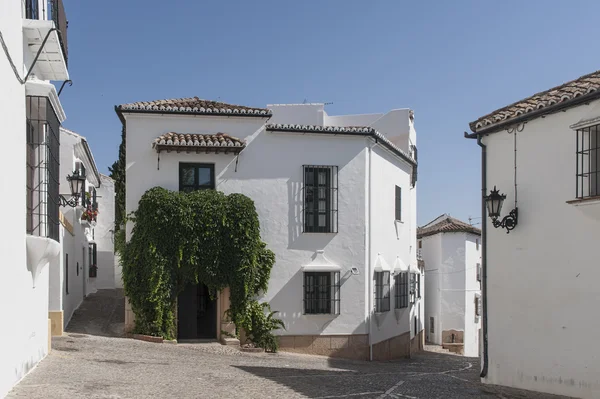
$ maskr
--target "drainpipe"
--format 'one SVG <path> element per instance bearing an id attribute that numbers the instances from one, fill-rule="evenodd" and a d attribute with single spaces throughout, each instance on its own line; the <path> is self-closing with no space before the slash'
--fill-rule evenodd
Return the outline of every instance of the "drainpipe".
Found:
<path id="1" fill-rule="evenodd" d="M 372 279 L 373 274 L 372 267 L 372 227 L 371 229 L 372 214 L 372 148 L 378 144 L 376 139 L 374 143 L 368 147 L 368 186 L 367 199 L 368 197 L 368 208 L 367 212 L 368 216 L 368 232 L 367 237 L 368 241 L 367 246 L 367 271 L 368 297 L 368 326 L 369 348 L 369 360 L 373 361 L 372 327 L 373 294 Z"/>
<path id="2" fill-rule="evenodd" d="M 480 377 L 482 378 L 487 377 L 489 360 L 488 357 L 488 340 L 487 331 L 488 333 L 487 323 L 488 319 L 487 314 L 487 233 L 487 226 L 485 198 L 487 191 L 487 161 L 486 147 L 481 140 L 483 135 L 477 135 L 477 144 L 482 148 L 482 164 L 481 168 L 482 172 L 482 191 L 481 204 L 482 226 L 482 253 L 481 257 L 482 273 L 482 317 L 483 339 L 483 363 Z M 467 132 L 465 132 L 465 138 L 475 138 L 468 136 Z"/>

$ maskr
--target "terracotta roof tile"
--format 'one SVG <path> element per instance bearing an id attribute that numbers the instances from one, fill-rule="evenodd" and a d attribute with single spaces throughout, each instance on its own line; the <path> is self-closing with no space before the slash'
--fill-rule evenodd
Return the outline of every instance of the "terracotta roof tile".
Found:
<path id="1" fill-rule="evenodd" d="M 245 146 L 244 141 L 224 133 L 208 134 L 178 133 L 170 132 L 157 137 L 151 145 L 158 151 L 167 150 L 184 150 L 188 151 L 211 150 L 222 150 L 236 152 L 240 152 Z"/>
<path id="2" fill-rule="evenodd" d="M 416 160 L 394 144 L 381 133 L 369 126 L 332 126 L 310 125 L 288 124 L 266 124 L 266 130 L 271 131 L 296 132 L 307 133 L 322 133 L 326 134 L 347 133 L 354 133 L 358 135 L 366 135 L 374 137 L 384 143 L 390 149 L 402 158 L 412 165 L 416 165 Z"/>
<path id="3" fill-rule="evenodd" d="M 481 235 L 481 230 L 467 223 L 461 221 L 448 215 L 442 219 L 437 222 L 433 222 L 417 229 L 417 238 L 421 238 L 439 233 L 462 232 L 473 233 L 471 234 Z"/>
<path id="4" fill-rule="evenodd" d="M 477 119 L 469 124 L 471 130 L 476 133 L 478 129 L 490 127 L 498 123 L 541 109 L 563 102 L 567 103 L 579 97 L 596 91 L 600 89 L 600 71 L 596 71 L 561 85 L 539 93 L 499 109 Z"/>
<path id="5" fill-rule="evenodd" d="M 224 103 L 215 101 L 204 100 L 197 97 L 189 98 L 170 99 L 142 102 L 138 102 L 123 104 L 116 106 L 117 111 L 145 112 L 176 113 L 186 113 L 216 115 L 231 114 L 239 116 L 271 116 L 271 112 L 269 109 L 249 107 Z"/>

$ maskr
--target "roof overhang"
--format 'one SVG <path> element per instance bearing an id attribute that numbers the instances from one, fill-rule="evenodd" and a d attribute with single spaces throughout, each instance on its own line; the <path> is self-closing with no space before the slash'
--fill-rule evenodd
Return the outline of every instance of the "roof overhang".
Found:
<path id="1" fill-rule="evenodd" d="M 31 56 L 30 69 L 34 59 L 39 51 L 39 56 L 34 67 L 34 71 L 39 78 L 45 80 L 62 81 L 69 80 L 69 76 L 66 59 L 62 49 L 58 31 L 53 21 L 49 20 L 45 20 L 23 19 L 23 29 L 24 39 Z"/>
<path id="2" fill-rule="evenodd" d="M 50 83 L 36 79 L 29 79 L 25 84 L 26 96 L 36 96 L 47 97 L 49 100 L 60 123 L 64 122 L 66 115 L 57 94 L 56 89 L 54 85 Z"/>
<path id="3" fill-rule="evenodd" d="M 74 145 L 74 153 L 75 157 L 83 161 L 87 169 L 92 171 L 92 173 L 87 173 L 86 178 L 89 182 L 97 188 L 101 186 L 100 174 L 95 163 L 95 161 L 87 140 L 84 138 L 82 136 L 80 141 Z"/>
<path id="4" fill-rule="evenodd" d="M 239 154 L 246 146 L 193 146 L 170 145 L 152 144 L 157 153 L 164 151 L 168 153 L 173 152 L 182 153 L 180 152 L 189 153 L 197 153 L 195 154 L 204 153 L 213 153 L 217 154 L 221 153 L 226 154 Z"/>

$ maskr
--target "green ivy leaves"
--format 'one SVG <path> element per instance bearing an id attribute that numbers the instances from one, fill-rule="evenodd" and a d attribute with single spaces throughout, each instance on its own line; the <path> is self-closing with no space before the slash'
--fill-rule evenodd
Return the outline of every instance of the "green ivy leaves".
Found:
<path id="1" fill-rule="evenodd" d="M 169 191 L 158 186 L 147 191 L 140 200 L 131 220 L 136 220 L 131 239 L 123 249 L 123 277 L 125 292 L 129 299 L 136 318 L 136 332 L 172 339 L 176 337 L 175 322 L 176 298 L 188 282 L 206 284 L 212 294 L 230 286 L 230 316 L 233 322 L 239 326 L 253 298 L 261 291 L 266 291 L 275 256 L 261 240 L 259 220 L 253 201 L 242 194 L 226 194 L 213 190 L 205 190 L 188 193 Z"/>

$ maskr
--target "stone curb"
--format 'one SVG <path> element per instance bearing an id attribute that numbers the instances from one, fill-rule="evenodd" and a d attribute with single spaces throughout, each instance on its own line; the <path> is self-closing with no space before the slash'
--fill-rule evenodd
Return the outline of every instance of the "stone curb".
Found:
<path id="1" fill-rule="evenodd" d="M 147 335 L 137 334 L 133 334 L 133 339 L 140 340 L 153 343 L 163 343 L 164 341 L 162 337 L 151 336 Z"/>

